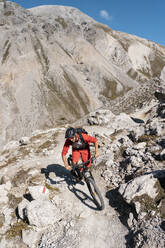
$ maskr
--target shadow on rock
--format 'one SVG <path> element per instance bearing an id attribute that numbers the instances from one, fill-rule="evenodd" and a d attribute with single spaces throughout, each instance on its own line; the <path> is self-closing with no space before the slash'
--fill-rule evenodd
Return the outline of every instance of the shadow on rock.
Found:
<path id="1" fill-rule="evenodd" d="M 65 167 L 59 164 L 51 164 L 46 167 L 48 168 L 42 168 L 41 170 L 41 174 L 45 174 L 45 178 L 49 180 L 50 182 L 50 184 L 59 184 L 65 181 L 68 185 L 73 184 L 72 181 L 72 177 L 69 171 L 65 169 Z M 57 177 L 58 177 L 62 179 L 63 180 L 57 181 L 56 181 L 49 176 L 50 172 L 51 173 L 53 172 L 56 176 Z"/>
<path id="2" fill-rule="evenodd" d="M 165 191 L 165 170 L 158 170 L 151 172 L 145 174 L 153 174 L 154 177 L 157 178 L 163 190 L 164 189 Z"/>
<path id="3" fill-rule="evenodd" d="M 162 221 L 161 225 L 160 226 L 162 229 L 163 230 L 165 231 L 165 221 Z"/>
<path id="4" fill-rule="evenodd" d="M 138 124 L 142 123 L 145 123 L 144 120 L 137 118 L 131 117 L 131 119 L 136 123 L 140 123 Z"/>
<path id="5" fill-rule="evenodd" d="M 91 201 L 89 202 L 94 203 L 94 200 L 84 192 L 79 189 L 75 188 L 75 187 L 73 184 L 71 188 L 71 186 L 68 186 L 69 190 L 74 193 L 77 198 L 85 205 L 90 208 L 96 211 L 96 210 L 100 210 L 96 207 L 94 207 L 87 202 Z"/>
<path id="6" fill-rule="evenodd" d="M 84 192 L 74 187 L 77 183 L 76 184 L 76 179 L 71 175 L 70 171 L 66 170 L 65 167 L 59 164 L 51 164 L 46 167 L 41 169 L 41 174 L 45 174 L 45 178 L 48 179 L 51 185 L 55 184 L 59 184 L 63 182 L 66 182 L 68 186 L 68 189 L 75 194 L 76 197 L 84 204 L 90 208 L 94 210 L 100 210 L 96 207 L 94 207 L 87 203 L 87 201 L 91 200 L 91 203 L 94 203 L 94 200 Z M 56 176 L 62 180 L 59 180 L 55 181 L 55 180 L 51 178 L 49 174 L 53 172 Z M 82 181 L 79 183 L 84 184 Z"/>
<path id="7" fill-rule="evenodd" d="M 138 216 L 136 216 L 136 212 L 134 208 L 134 207 L 126 203 L 123 198 L 118 191 L 118 188 L 110 190 L 106 193 L 106 197 L 109 199 L 109 203 L 111 207 L 115 209 L 119 214 L 119 218 L 123 225 L 124 225 L 128 228 L 127 220 L 128 220 L 130 212 L 132 212 L 133 213 L 135 218 Z"/>
<path id="8" fill-rule="evenodd" d="M 117 188 L 115 189 L 114 189 L 107 191 L 106 196 L 109 200 L 109 205 L 117 211 L 119 215 L 119 218 L 121 222 L 129 231 L 128 236 L 127 234 L 125 238 L 126 240 L 126 247 L 128 248 L 132 248 L 134 247 L 133 244 L 134 243 L 133 238 L 133 233 L 128 225 L 128 219 L 131 212 L 136 220 L 137 218 L 137 214 L 135 210 L 134 206 L 130 205 L 124 201 L 123 197 L 122 197 L 118 191 L 118 188 Z"/>

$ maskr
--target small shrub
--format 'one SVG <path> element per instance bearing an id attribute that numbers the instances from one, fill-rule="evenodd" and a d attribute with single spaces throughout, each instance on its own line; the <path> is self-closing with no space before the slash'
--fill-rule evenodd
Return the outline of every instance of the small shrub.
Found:
<path id="1" fill-rule="evenodd" d="M 67 24 L 64 19 L 65 18 L 59 17 L 54 20 L 56 21 L 61 24 L 61 26 L 64 28 L 62 29 L 66 29 L 68 25 Z"/>
<path id="2" fill-rule="evenodd" d="M 143 135 L 138 138 L 138 142 L 150 142 L 156 140 L 157 136 L 155 135 L 144 135 L 146 134 Z"/>
<path id="3" fill-rule="evenodd" d="M 9 51 L 11 46 L 11 43 L 8 43 L 8 44 L 2 58 L 2 64 L 4 64 L 7 59 L 9 55 Z"/>
<path id="4" fill-rule="evenodd" d="M 3 214 L 0 214 L 0 229 L 2 227 L 5 222 L 5 218 Z"/>
<path id="5" fill-rule="evenodd" d="M 14 11 L 5 11 L 4 14 L 6 16 L 14 15 Z"/>
<path id="6" fill-rule="evenodd" d="M 12 180 L 12 185 L 16 187 L 19 186 L 21 185 L 19 184 L 25 184 L 28 178 L 28 173 L 29 169 L 28 171 L 24 171 L 23 169 L 19 171 L 18 171 L 14 178 Z"/>
<path id="7" fill-rule="evenodd" d="M 114 133 L 110 135 L 111 140 L 114 141 L 118 135 L 122 133 L 122 131 L 124 130 L 120 129 L 114 132 Z"/>
<path id="8" fill-rule="evenodd" d="M 28 230 L 29 228 L 27 224 L 25 222 L 21 221 L 17 223 L 16 223 L 8 230 L 7 231 L 5 235 L 7 240 L 8 240 L 18 237 L 16 236 L 21 237 L 22 233 L 22 230 Z"/>
<path id="9" fill-rule="evenodd" d="M 43 151 L 43 149 L 47 149 L 52 145 L 52 141 L 49 141 L 49 140 L 45 142 L 40 146 L 38 148 L 36 151 L 36 153 L 39 153 Z"/>
<path id="10" fill-rule="evenodd" d="M 9 202 L 9 207 L 15 209 L 16 209 L 16 208 L 21 201 L 22 201 L 22 197 L 16 197 L 12 194 L 9 193 L 7 196 L 8 196 Z"/>

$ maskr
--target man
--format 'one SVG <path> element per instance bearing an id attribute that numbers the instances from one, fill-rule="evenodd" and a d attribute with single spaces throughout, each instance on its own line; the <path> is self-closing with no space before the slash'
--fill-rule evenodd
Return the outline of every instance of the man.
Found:
<path id="1" fill-rule="evenodd" d="M 67 170 L 71 170 L 72 169 L 71 166 L 69 166 L 66 155 L 70 146 L 72 146 L 72 159 L 73 163 L 78 163 L 79 159 L 81 158 L 83 163 L 89 160 L 90 158 L 91 157 L 89 144 L 92 143 L 94 143 L 95 147 L 95 158 L 97 158 L 99 156 L 98 151 L 98 143 L 97 139 L 84 133 L 78 133 L 75 128 L 71 127 L 67 129 L 65 135 L 66 140 L 62 151 L 62 157 L 65 167 Z M 89 161 L 89 163 L 85 166 L 90 167 L 91 165 L 91 161 Z"/>

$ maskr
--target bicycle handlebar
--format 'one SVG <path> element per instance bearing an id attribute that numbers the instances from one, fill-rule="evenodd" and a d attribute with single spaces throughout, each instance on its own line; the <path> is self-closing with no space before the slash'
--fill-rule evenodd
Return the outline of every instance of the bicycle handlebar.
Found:
<path id="1" fill-rule="evenodd" d="M 72 163 L 73 168 L 80 167 L 78 168 L 82 168 L 91 161 L 92 163 L 96 158 L 95 157 L 91 157 L 90 159 L 85 162 L 80 163 L 78 164 L 79 163 L 76 164 Z"/>

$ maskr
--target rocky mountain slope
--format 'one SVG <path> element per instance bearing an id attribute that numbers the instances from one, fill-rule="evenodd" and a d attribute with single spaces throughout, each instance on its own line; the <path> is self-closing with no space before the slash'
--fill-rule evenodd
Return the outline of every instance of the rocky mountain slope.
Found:
<path id="1" fill-rule="evenodd" d="M 0 2 L 0 66 L 0 116 L 1 120 L 0 125 L 0 142 L 1 146 L 11 139 L 19 138 L 25 135 L 30 135 L 35 129 L 45 129 L 59 126 L 65 123 L 72 122 L 92 111 L 106 104 L 117 97 L 123 95 L 131 89 L 145 83 L 154 76 L 161 76 L 165 63 L 165 48 L 153 42 L 120 32 L 115 31 L 85 15 L 77 9 L 71 7 L 57 6 L 42 6 L 27 10 L 12 2 L 8 2 L 6 9 Z"/>
<path id="2" fill-rule="evenodd" d="M 0 56 L 1 60 L 0 73 L 0 141 L 4 148 L 0 150 L 0 247 L 5 248 L 78 248 L 88 247 L 93 248 L 101 247 L 110 248 L 148 248 L 155 247 L 164 248 L 165 244 L 165 162 L 165 94 L 154 91 L 160 83 L 165 90 L 165 48 L 145 39 L 114 31 L 106 26 L 96 22 L 76 9 L 62 6 L 44 6 L 26 10 L 14 3 L 8 2 L 5 10 L 0 2 Z M 70 124 L 74 126 L 82 125 L 92 135 L 98 138 L 99 144 L 99 156 L 92 172 L 105 201 L 105 210 L 99 211 L 96 207 L 90 195 L 84 182 L 76 183 L 69 172 L 65 170 L 61 158 L 61 151 L 63 146 L 65 130 Z"/>
<path id="3" fill-rule="evenodd" d="M 154 99 L 149 105 L 134 113 L 134 117 L 124 113 L 115 116 L 109 109 L 101 109 L 86 116 L 86 124 L 85 129 L 92 135 L 97 137 L 99 141 L 99 151 L 100 155 L 93 170 L 93 174 L 105 200 L 105 210 L 99 211 L 95 206 L 84 183 L 76 184 L 69 173 L 63 166 L 61 158 L 61 152 L 64 141 L 65 127 L 51 129 L 44 131 L 35 131 L 31 137 L 23 137 L 18 141 L 13 141 L 7 144 L 0 155 L 0 234 L 0 247 L 5 248 L 16 247 L 45 248 L 92 247 L 96 248 L 101 246 L 115 248 L 125 247 L 144 248 L 155 247 L 164 248 L 165 242 L 164 234 L 165 228 L 165 186 L 164 182 L 165 176 L 165 130 L 165 103 Z"/>

